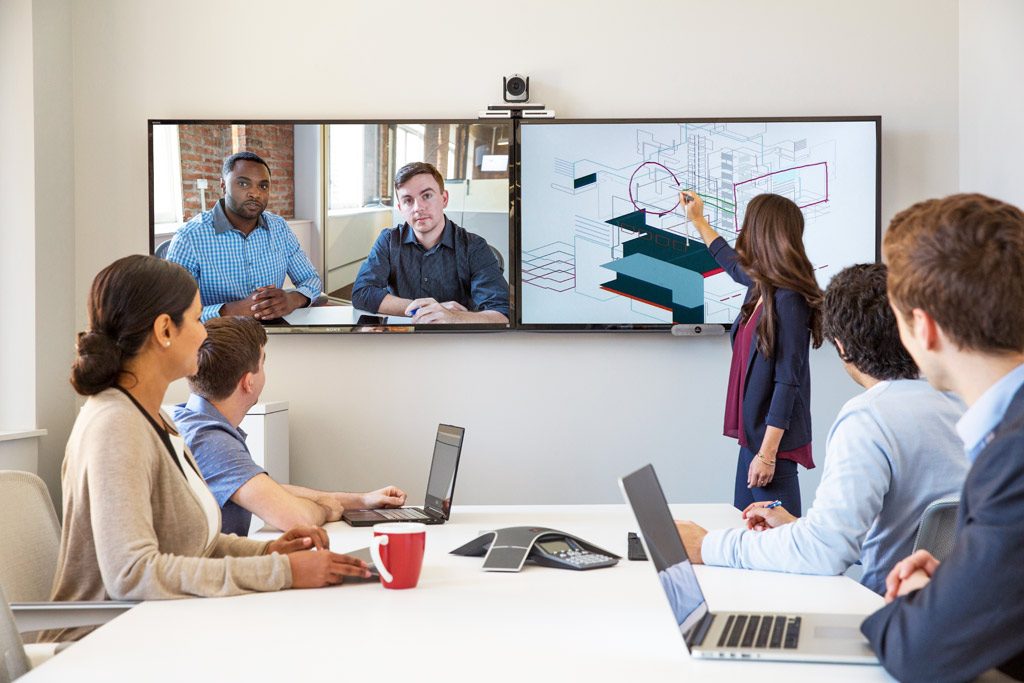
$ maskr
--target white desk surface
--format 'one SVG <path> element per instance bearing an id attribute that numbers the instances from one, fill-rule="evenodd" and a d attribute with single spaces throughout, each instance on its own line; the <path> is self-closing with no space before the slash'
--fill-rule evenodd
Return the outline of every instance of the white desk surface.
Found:
<path id="1" fill-rule="evenodd" d="M 283 318 L 292 325 L 356 325 L 361 315 L 376 316 L 377 314 L 359 310 L 350 305 L 323 305 L 297 309 Z M 408 317 L 396 316 L 386 316 L 388 325 L 406 326 L 412 324 L 412 319 Z"/>
<path id="2" fill-rule="evenodd" d="M 418 588 L 394 592 L 374 583 L 233 597 L 146 602 L 97 630 L 21 680 L 36 681 L 328 680 L 385 681 L 430 680 L 452 681 L 593 680 L 786 681 L 892 681 L 879 666 L 700 661 L 690 658 L 650 563 L 625 560 L 627 531 L 638 529 L 627 506 L 455 506 L 450 522 L 428 528 L 425 562 Z M 727 610 L 871 613 L 883 599 L 846 577 L 817 577 L 697 566 L 711 610 Z M 580 572 L 527 565 L 520 573 L 482 572 L 482 558 L 452 556 L 447 552 L 476 537 L 478 531 L 517 525 L 547 526 L 573 533 L 624 557 L 615 567 Z M 729 505 L 672 505 L 674 515 L 713 528 L 739 525 L 739 513 Z M 333 550 L 341 552 L 366 546 L 372 530 L 336 523 L 328 525 Z"/>

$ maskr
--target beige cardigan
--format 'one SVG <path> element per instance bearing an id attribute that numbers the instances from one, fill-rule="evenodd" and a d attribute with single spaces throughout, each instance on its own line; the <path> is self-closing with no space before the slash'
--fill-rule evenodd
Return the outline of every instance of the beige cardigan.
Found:
<path id="1" fill-rule="evenodd" d="M 199 501 L 151 423 L 130 398 L 117 389 L 109 389 L 89 398 L 79 413 L 68 442 L 62 472 L 64 518 L 59 558 L 51 600 L 146 600 L 201 596 L 229 596 L 255 591 L 272 591 L 290 587 L 292 580 L 289 559 L 281 554 L 264 555 L 268 543 L 220 533 L 208 547 L 208 520 Z M 83 637 L 91 627 L 47 632 L 43 640 L 68 640 Z"/>

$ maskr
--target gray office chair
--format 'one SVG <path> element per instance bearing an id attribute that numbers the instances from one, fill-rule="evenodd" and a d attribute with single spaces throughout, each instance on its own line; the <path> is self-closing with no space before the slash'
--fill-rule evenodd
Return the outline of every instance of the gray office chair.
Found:
<path id="1" fill-rule="evenodd" d="M 501 253 L 497 248 L 492 245 L 488 244 L 488 246 L 494 255 L 498 263 L 500 270 L 504 271 L 504 261 L 503 257 Z"/>
<path id="2" fill-rule="evenodd" d="M 9 683 L 30 670 L 29 660 L 26 654 L 20 634 L 2 588 L 0 586 L 0 683 Z"/>
<path id="3" fill-rule="evenodd" d="M 958 517 L 959 498 L 951 497 L 937 500 L 928 505 L 922 515 L 921 520 L 915 540 L 913 550 L 924 549 L 928 551 L 937 559 L 941 561 L 945 560 L 951 551 L 955 542 Z"/>
<path id="4" fill-rule="evenodd" d="M 68 628 L 102 624 L 125 612 L 138 603 L 125 601 L 50 602 L 49 597 L 57 566 L 61 530 L 46 486 L 38 476 L 26 471 L 0 470 L 0 498 L 4 503 L 4 512 L 0 518 L 0 586 L 11 601 L 10 606 L 19 633 L 24 634 L 49 629 Z M 35 662 L 53 655 L 55 645 L 29 644 L 27 648 L 29 657 Z"/>
<path id="5" fill-rule="evenodd" d="M 0 585 L 12 602 L 40 602 L 48 600 L 57 565 L 61 530 L 48 491 L 40 478 L 29 471 L 0 470 L 0 500 L 4 501 L 5 514 L 0 515 L 0 549 Z"/>
<path id="6" fill-rule="evenodd" d="M 169 247 L 172 240 L 168 239 L 160 243 L 156 248 L 154 252 L 154 255 L 161 259 L 165 259 Z"/>

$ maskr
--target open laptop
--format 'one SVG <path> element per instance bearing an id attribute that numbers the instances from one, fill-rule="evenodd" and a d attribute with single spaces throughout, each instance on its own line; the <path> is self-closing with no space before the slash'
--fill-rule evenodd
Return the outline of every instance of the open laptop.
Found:
<path id="1" fill-rule="evenodd" d="M 641 538 L 671 607 L 687 648 L 693 657 L 710 658 L 779 660 L 838 663 L 878 664 L 877 659 L 859 629 L 865 615 L 769 613 L 710 612 L 673 520 L 662 489 L 652 466 L 647 466 L 619 480 L 625 498 L 632 508 L 641 532 Z"/>
<path id="2" fill-rule="evenodd" d="M 345 510 L 342 519 L 352 526 L 371 526 L 375 524 L 389 522 L 418 522 L 426 524 L 443 524 L 449 518 L 458 467 L 465 431 L 462 427 L 440 424 L 437 431 L 433 455 L 423 507 L 408 506 L 399 508 L 368 510 Z"/>

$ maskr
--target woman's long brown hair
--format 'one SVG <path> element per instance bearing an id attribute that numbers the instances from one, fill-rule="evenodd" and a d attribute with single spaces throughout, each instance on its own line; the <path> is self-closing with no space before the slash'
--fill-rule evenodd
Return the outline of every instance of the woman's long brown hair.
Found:
<path id="1" fill-rule="evenodd" d="M 800 208 L 790 200 L 777 194 L 763 194 L 755 197 L 748 203 L 736 248 L 740 264 L 753 281 L 752 295 L 741 309 L 742 321 L 749 320 L 760 298 L 763 308 L 758 327 L 758 350 L 767 357 L 774 357 L 777 327 L 774 294 L 778 288 L 792 289 L 803 297 L 811 311 L 809 324 L 814 349 L 822 345 L 821 307 L 824 295 L 816 280 L 813 267 L 806 254 L 803 243 L 804 219 Z"/>

